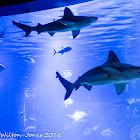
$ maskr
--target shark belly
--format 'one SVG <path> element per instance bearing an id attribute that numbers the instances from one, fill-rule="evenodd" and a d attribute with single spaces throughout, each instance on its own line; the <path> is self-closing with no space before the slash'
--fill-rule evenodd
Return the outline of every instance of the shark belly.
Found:
<path id="1" fill-rule="evenodd" d="M 33 31 L 34 30 L 40 33 L 43 32 L 48 32 L 53 33 L 60 32 L 64 32 L 68 30 L 71 30 L 69 29 L 68 28 L 68 27 L 59 22 L 55 21 L 56 22 L 52 22 L 44 25 L 40 25 L 40 24 L 35 27 L 33 27 Z"/>
<path id="2" fill-rule="evenodd" d="M 89 25 L 78 24 L 80 23 L 76 23 L 71 25 L 68 27 L 68 30 L 71 30 L 69 31 L 74 30 L 79 30 L 83 28 L 84 27 L 88 26 Z"/>
<path id="3" fill-rule="evenodd" d="M 111 76 L 106 73 L 103 72 L 101 73 L 90 75 L 90 76 L 85 78 L 83 82 L 80 83 L 80 85 L 91 85 L 89 86 L 98 85 L 105 85 L 114 84 L 125 83 L 133 81 L 138 79 L 130 77 L 125 73 L 120 74 L 122 75 L 118 74 L 117 74 L 113 76 L 111 74 Z"/>

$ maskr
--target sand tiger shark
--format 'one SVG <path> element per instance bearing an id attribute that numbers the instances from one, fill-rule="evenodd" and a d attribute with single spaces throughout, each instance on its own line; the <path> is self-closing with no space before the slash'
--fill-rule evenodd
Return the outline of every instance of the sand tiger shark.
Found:
<path id="1" fill-rule="evenodd" d="M 74 88 L 76 90 L 81 86 L 83 86 L 90 91 L 93 85 L 102 85 L 111 84 L 115 85 L 116 91 L 119 96 L 124 90 L 126 86 L 127 82 L 128 82 L 139 79 L 140 77 L 140 67 L 128 64 L 122 63 L 120 61 L 115 53 L 111 50 L 110 49 L 107 61 L 103 64 L 92 69 L 88 71 L 81 76 L 73 83 L 70 82 L 65 79 L 57 72 L 56 73 L 56 78 L 59 78 L 59 80 L 65 88 L 66 90 L 66 94 L 64 100 L 68 99 L 71 94 Z"/>
<path id="2" fill-rule="evenodd" d="M 74 15 L 68 7 L 65 7 L 64 12 L 64 16 L 60 19 L 49 23 L 44 25 L 41 25 L 39 22 L 37 26 L 33 27 L 20 23 L 18 23 L 14 21 L 12 21 L 14 25 L 15 25 L 20 28 L 26 32 L 25 37 L 30 36 L 28 35 L 32 32 L 30 31 L 37 31 L 39 35 L 42 32 L 47 32 L 52 36 L 57 32 L 61 32 L 72 31 L 73 38 L 77 37 L 80 32 L 81 28 L 85 27 L 91 24 L 92 23 L 97 21 L 99 19 L 96 17 L 78 16 L 74 16 Z"/>

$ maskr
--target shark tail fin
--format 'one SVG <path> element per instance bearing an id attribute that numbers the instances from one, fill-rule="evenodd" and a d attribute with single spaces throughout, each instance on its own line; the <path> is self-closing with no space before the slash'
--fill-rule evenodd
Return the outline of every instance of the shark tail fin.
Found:
<path id="1" fill-rule="evenodd" d="M 54 52 L 53 57 L 56 53 L 56 50 L 54 49 L 53 48 Z"/>
<path id="2" fill-rule="evenodd" d="M 59 80 L 65 88 L 66 89 L 66 93 L 64 99 L 65 100 L 67 100 L 70 96 L 74 88 L 74 87 L 73 83 L 70 82 L 65 79 L 57 72 L 56 73 L 56 78 L 59 78 Z"/>
<path id="3" fill-rule="evenodd" d="M 14 21 L 12 21 L 14 25 L 15 25 L 21 29 L 26 32 L 25 37 L 29 36 L 30 32 L 31 34 L 32 28 L 31 26 L 30 28 L 30 26 L 19 23 L 18 23 Z"/>

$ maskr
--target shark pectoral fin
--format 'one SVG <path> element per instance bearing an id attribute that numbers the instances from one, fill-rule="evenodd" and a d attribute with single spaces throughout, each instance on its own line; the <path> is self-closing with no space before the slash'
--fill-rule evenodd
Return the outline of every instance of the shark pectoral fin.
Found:
<path id="1" fill-rule="evenodd" d="M 80 30 L 72 30 L 73 39 L 77 37 L 80 32 Z"/>
<path id="2" fill-rule="evenodd" d="M 117 75 L 115 74 L 120 74 L 122 73 L 118 70 L 110 67 L 103 67 L 102 69 L 110 75 L 115 75 L 113 74 Z"/>
<path id="3" fill-rule="evenodd" d="M 127 83 L 122 83 L 118 84 L 115 84 L 116 91 L 119 96 L 122 92 L 123 92 L 125 88 Z"/>
<path id="4" fill-rule="evenodd" d="M 52 36 L 56 33 L 47 32 Z"/>
<path id="5" fill-rule="evenodd" d="M 31 32 L 31 30 L 27 30 L 25 36 L 25 37 L 29 36 L 29 35 Z"/>
<path id="6" fill-rule="evenodd" d="M 92 86 L 90 85 L 83 85 L 86 89 L 90 91 L 92 88 Z"/>

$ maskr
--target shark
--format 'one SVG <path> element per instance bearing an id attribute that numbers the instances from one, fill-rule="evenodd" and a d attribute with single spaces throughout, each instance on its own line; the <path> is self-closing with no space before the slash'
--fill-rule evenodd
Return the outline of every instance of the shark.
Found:
<path id="1" fill-rule="evenodd" d="M 76 91 L 79 87 L 83 86 L 88 90 L 90 91 L 94 85 L 107 85 L 112 84 L 115 86 L 117 94 L 119 95 L 123 92 L 125 88 L 127 83 L 135 80 L 140 79 L 140 67 L 138 66 L 130 65 L 132 64 L 121 63 L 114 51 L 110 50 L 109 53 L 108 57 L 106 62 L 101 65 L 98 66 L 93 68 L 85 73 L 81 76 L 73 83 L 70 82 L 65 79 L 57 72 L 56 71 L 56 76 L 65 88 L 66 89 L 66 93 L 64 99 L 65 100 L 67 100 L 70 96 L 72 92 L 75 88 Z"/>
<path id="2" fill-rule="evenodd" d="M 71 51 L 73 49 L 71 47 L 67 47 L 63 48 L 62 46 L 62 49 L 60 51 L 56 52 L 55 48 L 54 51 L 54 55 L 57 53 L 63 54 L 63 53 Z"/>
<path id="3" fill-rule="evenodd" d="M 12 21 L 14 25 L 15 25 L 21 29 L 26 32 L 25 37 L 30 36 L 28 35 L 32 32 L 30 31 L 37 31 L 39 35 L 42 32 L 48 32 L 52 37 L 55 33 L 60 32 L 72 31 L 72 34 L 73 38 L 76 38 L 80 32 L 81 28 L 85 27 L 89 25 L 98 20 L 98 17 L 84 16 L 75 16 L 72 12 L 68 7 L 65 7 L 64 12 L 64 14 L 62 18 L 52 22 L 42 25 L 39 22 L 38 25 L 34 27 L 13 21 Z"/>

